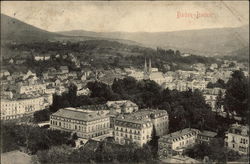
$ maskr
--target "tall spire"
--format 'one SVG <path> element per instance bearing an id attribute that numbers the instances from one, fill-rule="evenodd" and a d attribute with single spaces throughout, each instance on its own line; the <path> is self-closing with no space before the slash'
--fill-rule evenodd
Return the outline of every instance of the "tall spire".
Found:
<path id="1" fill-rule="evenodd" d="M 151 57 L 149 60 L 149 70 L 147 70 L 151 73 L 152 68 L 151 65 Z"/>
<path id="2" fill-rule="evenodd" d="M 147 73 L 147 65 L 146 56 L 145 58 L 144 71 L 144 73 Z"/>

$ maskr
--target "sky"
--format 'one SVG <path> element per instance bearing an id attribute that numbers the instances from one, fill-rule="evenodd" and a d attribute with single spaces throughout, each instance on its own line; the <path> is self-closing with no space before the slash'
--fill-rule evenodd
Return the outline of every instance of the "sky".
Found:
<path id="1" fill-rule="evenodd" d="M 53 32 L 58 31 L 79 30 L 83 30 L 101 32 L 112 32 L 116 31 L 131 32 L 151 32 L 174 31 L 211 28 L 236 27 L 249 24 L 249 1 L 225 1 L 208 1 L 204 2 L 194 1 L 157 1 L 139 1 L 135 2 L 123 1 L 108 1 L 104 2 L 98 1 L 93 2 L 89 1 L 76 1 L 72 2 L 66 1 L 32 1 L 23 1 L 19 2 L 11 1 L 1 1 L 1 13 L 15 18 L 42 29 Z"/>

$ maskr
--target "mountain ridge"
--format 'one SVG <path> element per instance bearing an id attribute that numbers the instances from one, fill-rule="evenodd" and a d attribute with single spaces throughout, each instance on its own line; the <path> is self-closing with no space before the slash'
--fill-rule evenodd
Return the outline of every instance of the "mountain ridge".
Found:
<path id="1" fill-rule="evenodd" d="M 28 24 L 17 19 L 3 14 L 1 14 L 1 41 L 18 41 L 23 42 L 46 41 L 54 40 L 55 41 L 72 41 L 97 40 L 104 40 L 115 41 L 126 44 L 135 45 L 154 48 L 159 47 L 166 49 L 180 50 L 181 52 L 193 54 L 203 56 L 222 56 L 236 54 L 231 52 L 236 52 L 244 48 L 249 45 L 249 25 L 233 28 L 212 28 L 208 29 L 188 30 L 181 31 L 163 32 L 135 32 L 131 33 L 127 32 L 97 32 L 81 30 L 77 30 L 60 32 L 50 32 L 36 27 Z"/>
<path id="2" fill-rule="evenodd" d="M 124 32 L 96 32 L 81 30 L 75 30 L 60 32 L 57 33 L 60 34 L 78 36 L 84 35 L 85 36 L 90 36 L 112 38 L 126 39 L 130 40 L 135 41 L 144 45 L 151 47 L 174 48 L 186 51 L 190 53 L 200 53 L 211 54 L 208 56 L 215 56 L 219 54 L 223 54 L 225 51 L 228 55 L 231 52 L 244 47 L 249 44 L 249 36 L 248 38 L 249 31 L 248 29 L 249 25 L 239 27 L 217 28 L 202 29 L 194 30 L 175 31 L 167 32 Z M 217 47 L 222 45 L 222 48 Z"/>
<path id="3" fill-rule="evenodd" d="M 140 45 L 140 44 L 133 41 L 125 40 L 118 39 L 114 38 L 94 37 L 90 36 L 73 36 L 67 35 L 67 36 L 53 32 L 47 31 L 29 24 L 28 24 L 17 19 L 6 15 L 1 13 L 1 40 L 4 41 L 30 42 L 37 41 L 74 41 L 95 40 L 108 40 L 115 41 L 123 43 L 130 44 Z"/>

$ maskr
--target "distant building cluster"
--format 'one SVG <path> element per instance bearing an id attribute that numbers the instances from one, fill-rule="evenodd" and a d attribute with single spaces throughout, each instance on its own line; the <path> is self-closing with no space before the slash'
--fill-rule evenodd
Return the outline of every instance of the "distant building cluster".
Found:
<path id="1" fill-rule="evenodd" d="M 26 115 L 32 114 L 36 111 L 42 110 L 49 107 L 53 102 L 53 96 L 52 98 L 53 93 L 51 93 L 49 88 L 47 88 L 46 84 L 37 77 L 35 73 L 28 71 L 27 73 L 23 74 L 17 74 L 13 73 L 12 76 L 9 74 L 11 80 L 10 80 L 9 84 L 5 85 L 7 84 L 2 85 L 1 98 L 1 120 L 6 120 L 17 119 L 22 117 Z"/>

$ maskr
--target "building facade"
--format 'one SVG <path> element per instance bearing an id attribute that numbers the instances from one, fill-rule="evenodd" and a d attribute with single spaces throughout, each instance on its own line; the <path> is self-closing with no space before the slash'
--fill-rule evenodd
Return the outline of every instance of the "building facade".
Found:
<path id="1" fill-rule="evenodd" d="M 212 111 L 216 112 L 217 111 L 223 111 L 222 107 L 221 109 L 217 109 L 216 104 L 217 96 L 218 98 L 219 94 L 221 94 L 221 98 L 223 98 L 225 95 L 225 89 L 217 88 L 205 88 L 207 89 L 203 90 L 203 93 L 206 103 L 211 107 Z"/>
<path id="2" fill-rule="evenodd" d="M 129 100 L 120 100 L 118 101 L 107 101 L 106 105 L 107 105 L 110 110 L 114 110 L 119 113 L 130 113 L 138 111 L 138 107 L 137 104 L 134 103 Z"/>
<path id="3" fill-rule="evenodd" d="M 142 120 L 145 119 L 150 119 L 153 124 L 153 126 L 155 129 L 155 131 L 157 136 L 161 136 L 166 134 L 168 133 L 169 121 L 169 117 L 167 111 L 163 110 L 149 109 L 142 109 L 130 115 L 130 117 L 134 117 L 133 118 Z"/>
<path id="4" fill-rule="evenodd" d="M 50 116 L 50 128 L 69 132 L 76 133 L 78 137 L 89 139 L 95 137 L 106 134 L 108 134 L 110 130 L 110 120 L 109 116 L 107 116 L 101 113 L 102 112 L 88 110 L 73 108 L 63 108 L 54 113 Z"/>
<path id="5" fill-rule="evenodd" d="M 10 99 L 2 99 L 1 102 L 1 120 L 5 120 L 16 119 L 24 116 L 25 114 L 29 114 L 34 112 L 37 111 L 45 109 L 46 107 L 52 104 L 52 95 L 48 95 L 46 96 L 42 96 L 29 98 L 17 99 L 8 100 Z"/>
<path id="6" fill-rule="evenodd" d="M 114 129 L 114 136 L 116 143 L 123 145 L 124 144 L 134 143 L 138 145 L 138 146 L 142 146 L 151 140 L 151 136 L 153 128 L 153 125 L 151 121 L 149 120 L 142 120 L 130 118 L 120 117 L 115 120 Z"/>
<path id="7" fill-rule="evenodd" d="M 235 123 L 237 124 L 232 124 L 231 126 L 226 133 L 225 144 L 227 148 L 231 149 L 240 153 L 241 154 L 245 154 L 245 155 L 249 153 L 249 126 L 246 126 L 242 125 Z"/>
<path id="8" fill-rule="evenodd" d="M 200 131 L 196 129 L 187 128 L 182 130 L 181 130 L 161 137 L 158 141 L 158 154 L 160 159 L 166 158 L 175 154 L 181 153 L 188 147 L 192 146 L 196 143 L 197 137 L 200 132 Z"/>
<path id="9" fill-rule="evenodd" d="M 131 142 L 135 143 L 140 146 L 142 146 L 152 139 L 153 131 L 155 131 L 155 135 L 160 136 L 165 135 L 168 131 L 168 120 L 169 120 L 167 112 L 163 110 L 156 110 L 142 109 L 138 111 L 130 114 L 121 115 L 116 118 L 115 117 L 114 126 L 114 133 L 115 141 L 120 144 L 130 143 Z"/>
<path id="10" fill-rule="evenodd" d="M 46 92 L 46 84 L 36 84 L 32 85 L 19 85 L 17 88 L 17 92 L 20 94 L 30 94 L 35 92 L 43 94 Z"/>
<path id="11" fill-rule="evenodd" d="M 205 131 L 201 131 L 198 135 L 197 139 L 197 143 L 203 143 L 210 144 L 210 143 L 217 135 L 217 133 L 215 132 L 204 130 Z"/>

